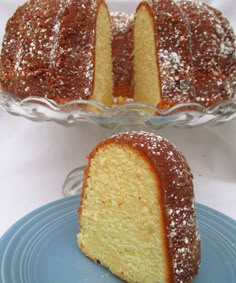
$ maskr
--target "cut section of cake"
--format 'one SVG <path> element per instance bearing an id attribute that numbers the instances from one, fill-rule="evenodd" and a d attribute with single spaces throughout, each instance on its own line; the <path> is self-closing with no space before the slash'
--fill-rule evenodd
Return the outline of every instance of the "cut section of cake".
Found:
<path id="1" fill-rule="evenodd" d="M 78 244 L 84 254 L 93 260 L 109 268 L 111 272 L 128 282 L 151 283 L 190 282 L 198 272 L 200 261 L 200 244 L 199 233 L 196 218 L 192 175 L 186 160 L 176 147 L 164 138 L 145 132 L 128 132 L 115 135 L 99 143 L 89 156 L 84 178 L 79 211 L 80 231 L 78 235 Z"/>
<path id="2" fill-rule="evenodd" d="M 140 3 L 136 11 L 134 27 L 134 66 L 135 96 L 135 101 L 147 102 L 159 108 L 167 108 L 178 103 L 191 102 L 195 102 L 207 107 L 211 106 L 221 101 L 234 99 L 236 92 L 236 81 L 235 77 L 236 69 L 236 55 L 235 38 L 234 33 L 227 19 L 217 10 L 199 1 L 167 0 L 148 0 Z"/>
<path id="3" fill-rule="evenodd" d="M 222 101 L 235 99 L 236 93 L 236 55 L 235 34 L 228 20 L 223 16 L 221 12 L 199 1 L 177 0 L 145 0 L 140 2 L 134 14 L 129 15 L 123 12 L 117 12 L 109 13 L 105 0 L 32 0 L 19 7 L 7 23 L 0 59 L 0 84 L 2 89 L 13 94 L 22 99 L 31 96 L 44 97 L 61 104 L 78 99 L 83 100 L 94 100 L 111 107 L 131 101 L 147 103 L 161 109 L 165 109 L 177 104 L 193 102 L 208 108 Z M 92 105 L 85 110 L 92 111 Z"/>
<path id="4" fill-rule="evenodd" d="M 109 107 L 112 103 L 112 61 L 111 38 L 111 26 L 109 13 L 106 5 L 103 0 L 83 0 L 79 1 L 75 0 L 32 0 L 17 9 L 15 13 L 8 22 L 2 48 L 1 57 L 0 79 L 2 87 L 4 90 L 12 93 L 21 98 L 32 96 L 38 96 L 51 99 L 61 104 L 76 99 L 93 99 L 102 103 Z"/>
<path id="5" fill-rule="evenodd" d="M 160 108 L 168 107 L 179 102 L 187 102 L 191 101 L 192 85 L 192 56 L 189 41 L 189 32 L 181 12 L 174 0 L 160 0 L 158 1 L 145 1 L 141 2 L 136 11 L 134 30 L 134 60 L 135 100 L 149 103 Z"/>

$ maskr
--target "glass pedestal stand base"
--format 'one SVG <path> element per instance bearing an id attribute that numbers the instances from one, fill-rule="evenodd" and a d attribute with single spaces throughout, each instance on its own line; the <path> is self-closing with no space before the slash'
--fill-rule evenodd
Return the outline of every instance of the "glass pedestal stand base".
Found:
<path id="1" fill-rule="evenodd" d="M 81 193 L 82 185 L 83 184 L 84 170 L 85 166 L 82 166 L 75 169 L 69 173 L 64 183 L 63 188 L 63 195 L 66 197 L 77 195 Z"/>

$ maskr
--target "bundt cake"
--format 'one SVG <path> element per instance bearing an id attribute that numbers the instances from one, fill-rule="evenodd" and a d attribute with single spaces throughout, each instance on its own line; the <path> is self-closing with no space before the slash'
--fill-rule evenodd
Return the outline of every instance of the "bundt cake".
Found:
<path id="1" fill-rule="evenodd" d="M 125 98 L 121 101 L 125 102 L 131 99 L 135 101 L 148 103 L 163 109 L 182 102 L 195 102 L 207 107 L 224 100 L 230 100 L 236 97 L 236 49 L 234 32 L 226 18 L 217 10 L 199 1 L 179 0 L 143 0 L 138 6 L 134 15 L 128 15 L 122 12 L 118 12 L 110 14 L 104 0 L 31 0 L 19 8 L 8 22 L 2 48 L 0 63 L 0 83 L 3 90 L 10 92 L 21 98 L 34 95 L 48 98 L 60 104 L 71 100 L 80 99 L 86 100 L 91 99 L 98 101 L 109 107 L 116 103 L 114 99 Z"/>
<path id="2" fill-rule="evenodd" d="M 129 15 L 123 12 L 113 12 L 109 15 L 111 16 L 112 30 L 112 47 L 113 69 L 113 75 L 114 85 L 113 96 L 117 98 L 122 97 L 133 98 L 134 94 L 133 73 L 133 15 Z"/>
<path id="3" fill-rule="evenodd" d="M 109 13 L 104 0 L 31 0 L 19 8 L 8 22 L 4 39 L 1 56 L 0 79 L 2 87 L 5 91 L 9 91 L 22 98 L 29 96 L 39 96 L 51 99 L 58 103 L 62 103 L 77 99 L 94 99 L 108 106 L 112 105 L 112 61 L 111 38 L 111 29 Z"/>
<path id="4" fill-rule="evenodd" d="M 136 11 L 134 27 L 134 62 L 135 100 L 150 103 L 160 108 L 164 108 L 180 102 L 196 102 L 201 104 L 206 107 L 210 106 L 220 101 L 225 100 L 232 99 L 236 93 L 235 89 L 236 87 L 236 59 L 235 38 L 234 33 L 228 22 L 220 12 L 203 3 L 195 1 L 171 0 L 148 0 L 140 3 Z"/>
<path id="5" fill-rule="evenodd" d="M 189 283 L 198 272 L 200 260 L 200 241 L 198 228 L 196 222 L 195 207 L 192 175 L 186 160 L 176 147 L 165 139 L 154 134 L 145 132 L 128 132 L 112 136 L 98 144 L 88 157 L 88 164 L 85 170 L 79 210 L 79 217 L 80 231 L 78 235 L 78 244 L 84 254 L 93 260 L 109 268 L 111 272 L 128 282 L 151 283 L 160 282 L 165 283 L 175 282 Z"/>

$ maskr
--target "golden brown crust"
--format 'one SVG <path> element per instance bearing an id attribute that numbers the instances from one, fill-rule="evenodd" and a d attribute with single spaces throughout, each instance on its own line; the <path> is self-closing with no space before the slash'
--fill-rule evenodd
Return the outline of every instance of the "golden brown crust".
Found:
<path id="1" fill-rule="evenodd" d="M 17 35 L 15 32 L 11 32 L 12 30 L 16 30 L 20 28 L 21 22 L 22 17 L 27 7 L 26 3 L 20 7 L 20 8 L 16 10 L 13 16 L 8 21 L 6 27 L 6 31 L 10 31 L 5 34 L 2 48 L 0 56 L 1 60 L 0 61 L 0 81 L 4 89 L 12 92 L 12 87 L 10 82 L 10 78 L 12 75 L 14 68 L 15 61 L 14 59 L 16 56 L 17 48 L 16 43 L 17 45 Z M 4 48 L 5 45 L 7 45 L 7 48 Z"/>
<path id="2" fill-rule="evenodd" d="M 89 99 L 93 92 L 94 82 L 95 40 L 96 34 L 96 18 L 99 5 L 106 5 L 103 0 L 80 1 L 72 0 L 61 1 L 51 0 L 33 0 L 20 7 L 9 21 L 4 39 L 1 58 L 2 64 L 2 72 L 1 76 L 4 89 L 13 93 L 22 98 L 34 95 L 48 98 L 60 103 L 78 99 Z"/>
<path id="3" fill-rule="evenodd" d="M 192 175 L 189 167 L 185 159 L 175 146 L 166 140 L 153 134 L 142 132 L 131 132 L 113 136 L 98 144 L 96 148 L 92 151 L 88 157 L 89 162 L 85 172 L 85 182 L 82 190 L 80 208 L 79 210 L 80 216 L 82 212 L 83 200 L 85 196 L 86 182 L 90 165 L 90 161 L 94 156 L 98 150 L 107 145 L 116 144 L 123 146 L 128 146 L 139 153 L 142 157 L 146 159 L 153 169 L 157 177 L 160 186 L 161 194 L 161 205 L 163 210 L 164 228 L 166 233 L 167 251 L 167 258 L 169 259 L 170 269 L 169 282 L 190 282 L 193 277 L 197 274 L 200 262 L 200 242 L 198 229 L 196 225 L 195 205 L 192 179 Z"/>
<path id="4" fill-rule="evenodd" d="M 133 69 L 133 50 L 134 46 L 133 37 L 133 27 L 134 23 L 133 19 L 133 15 L 129 15 L 123 12 L 111 12 L 112 34 L 112 46 L 113 68 L 114 89 L 113 96 L 116 97 L 124 97 L 133 98 L 134 94 Z"/>
<path id="5" fill-rule="evenodd" d="M 152 0 L 147 1 L 147 2 L 152 12 L 154 20 L 154 26 L 156 41 L 156 46 L 158 55 L 160 76 L 162 104 L 164 100 L 166 104 L 173 105 L 179 102 L 191 102 L 192 85 L 191 83 L 192 77 L 192 59 L 189 43 L 189 34 L 181 12 L 175 2 L 171 0 L 162 0 L 158 1 Z"/>
<path id="6" fill-rule="evenodd" d="M 219 55 L 219 62 L 225 81 L 224 83 L 227 88 L 228 99 L 233 99 L 236 94 L 236 49 L 235 40 L 236 40 L 234 32 L 228 20 L 224 16 L 221 12 L 206 4 L 203 4 L 210 14 L 211 20 L 216 28 L 218 35 L 218 40 L 220 43 L 220 49 L 218 49 Z"/>
<path id="7" fill-rule="evenodd" d="M 142 6 L 147 8 L 147 4 L 151 10 L 150 16 L 154 18 L 154 26 L 158 59 L 157 66 L 159 65 L 161 89 L 161 101 L 157 106 L 158 108 L 165 109 L 182 102 L 196 102 L 206 107 L 208 107 L 220 101 L 232 99 L 236 93 L 236 60 L 235 37 L 232 29 L 229 23 L 221 13 L 215 9 L 203 3 L 181 0 L 176 1 L 172 0 L 148 0 L 140 4 L 138 9 Z"/>
<path id="8" fill-rule="evenodd" d="M 223 16 L 214 9 L 203 3 L 184 1 L 179 1 L 178 4 L 188 21 L 188 25 L 190 32 L 190 41 L 192 52 L 194 66 L 193 75 L 193 84 L 195 91 L 193 94 L 195 101 L 207 107 L 212 105 L 220 101 L 227 100 L 232 98 L 231 88 L 228 82 L 229 76 L 226 75 L 225 68 L 229 65 L 235 54 L 235 47 L 233 38 L 227 37 L 224 32 L 225 24 L 225 20 L 223 20 Z M 227 25 L 229 30 L 229 22 Z M 227 48 L 223 48 L 224 45 Z"/>
<path id="9" fill-rule="evenodd" d="M 83 0 L 79 2 L 75 0 L 32 0 L 19 7 L 7 24 L 3 45 L 0 63 L 0 80 L 3 90 L 13 93 L 22 98 L 34 95 L 49 98 L 60 104 L 69 101 L 77 99 L 89 100 L 93 93 L 94 83 L 94 72 L 96 16 L 99 5 L 106 5 L 104 0 Z M 148 0 L 139 4 L 137 11 L 142 7 L 146 8 L 153 19 L 156 40 L 157 56 L 157 66 L 160 71 L 159 78 L 161 85 L 162 100 L 156 107 L 165 109 L 182 102 L 196 102 L 208 107 L 220 101 L 227 100 L 234 98 L 236 93 L 236 58 L 235 35 L 227 19 L 217 10 L 203 3 L 181 0 Z M 114 84 L 114 97 L 124 97 L 133 98 L 134 94 L 133 69 L 133 16 L 122 13 L 111 14 L 113 38 L 112 44 Z"/>

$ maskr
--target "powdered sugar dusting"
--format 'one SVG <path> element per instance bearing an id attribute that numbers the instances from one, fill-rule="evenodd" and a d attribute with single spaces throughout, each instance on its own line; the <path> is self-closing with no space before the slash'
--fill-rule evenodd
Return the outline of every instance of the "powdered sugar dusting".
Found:
<path id="1" fill-rule="evenodd" d="M 132 24 L 132 23 L 134 19 L 134 14 L 129 15 L 123 12 L 111 12 L 110 15 L 112 19 L 113 25 L 113 35 L 115 36 L 119 34 L 120 33 L 124 33 L 128 31 L 130 24 Z"/>
<path id="2" fill-rule="evenodd" d="M 55 63 L 56 51 L 58 50 L 59 46 L 59 40 L 61 23 L 60 21 L 63 14 L 63 13 L 68 6 L 70 3 L 71 5 L 71 0 L 61 0 L 59 3 L 59 8 L 56 17 L 55 23 L 52 30 L 53 31 L 53 35 L 50 38 L 51 43 L 52 41 L 50 56 L 50 65 L 54 65 Z"/>
<path id="3" fill-rule="evenodd" d="M 113 12 L 109 15 L 111 16 L 112 32 L 112 52 L 113 66 L 114 88 L 114 96 L 122 96 L 133 97 L 134 90 L 133 73 L 133 51 L 134 45 L 133 40 L 134 14 L 129 15 L 125 13 L 121 12 Z"/>
<path id="4" fill-rule="evenodd" d="M 94 70 L 96 14 L 98 7 L 98 0 L 83 0 L 79 1 L 73 0 L 54 0 L 50 1 L 46 0 L 33 0 L 28 2 L 17 10 L 15 14 L 10 20 L 6 30 L 3 46 L 1 61 L 3 67 L 1 77 L 5 85 L 10 85 L 13 92 L 22 98 L 32 95 L 43 96 L 54 100 L 59 103 L 79 98 L 88 99 L 92 93 L 93 86 Z"/>
<path id="5" fill-rule="evenodd" d="M 23 52 L 23 46 L 20 46 L 20 47 L 16 55 L 15 67 L 14 68 L 17 75 L 20 67 L 20 65 L 21 61 Z"/>
<path id="6" fill-rule="evenodd" d="M 221 13 L 200 1 L 193 2 L 180 0 L 176 2 L 179 7 L 185 16 L 190 33 L 190 45 L 192 50 L 193 68 L 193 84 L 196 91 L 193 97 L 193 99 L 207 107 L 219 101 L 232 98 L 233 94 L 229 83 L 228 82 L 228 76 L 225 71 L 226 67 L 231 63 L 225 61 L 226 58 L 233 58 L 233 53 L 235 53 L 235 44 L 233 38 L 226 38 L 225 34 L 230 34 L 225 31 L 225 27 L 229 32 L 230 26 L 228 22 L 225 26 L 226 20 Z"/>
<path id="7" fill-rule="evenodd" d="M 199 1 L 177 0 L 147 0 L 153 12 L 155 20 L 160 73 L 162 96 L 163 101 L 171 105 L 180 102 L 197 102 L 207 107 L 220 101 L 230 99 L 234 97 L 236 89 L 236 58 L 235 37 L 229 23 L 220 12 Z"/>
<path id="8" fill-rule="evenodd" d="M 191 98 L 192 86 L 192 77 L 191 54 L 188 42 L 188 31 L 183 19 L 182 15 L 175 2 L 171 0 L 162 0 L 158 1 L 147 1 L 152 8 L 154 14 L 156 27 L 158 57 L 159 61 L 160 75 L 162 91 L 162 98 L 173 103 L 184 102 L 189 102 Z"/>

